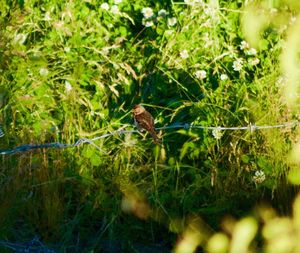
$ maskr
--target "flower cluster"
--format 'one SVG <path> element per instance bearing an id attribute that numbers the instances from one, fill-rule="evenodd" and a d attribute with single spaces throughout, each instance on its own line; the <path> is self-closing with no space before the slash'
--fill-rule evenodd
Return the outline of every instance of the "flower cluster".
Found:
<path id="1" fill-rule="evenodd" d="M 203 4 L 203 0 L 184 0 L 184 3 L 188 5 L 193 6 L 197 4 Z"/>
<path id="2" fill-rule="evenodd" d="M 69 93 L 73 88 L 69 81 L 65 81 L 65 89 L 66 93 Z"/>
<path id="3" fill-rule="evenodd" d="M 13 40 L 13 43 L 16 44 L 20 45 L 24 44 L 27 38 L 27 34 L 19 34 L 15 35 L 15 36 Z"/>
<path id="4" fill-rule="evenodd" d="M 233 63 L 233 67 L 234 71 L 241 71 L 243 66 L 243 59 L 241 58 L 237 58 Z"/>
<path id="5" fill-rule="evenodd" d="M 168 18 L 167 21 L 167 25 L 170 27 L 175 26 L 177 22 L 177 19 L 174 17 L 170 17 L 172 18 Z"/>
<path id="6" fill-rule="evenodd" d="M 154 13 L 152 9 L 150 7 L 146 7 L 144 8 L 143 8 L 141 12 L 143 15 L 145 19 L 151 19 L 149 18 L 153 17 Z"/>
<path id="7" fill-rule="evenodd" d="M 223 135 L 223 133 L 220 128 L 217 128 L 213 130 L 212 133 L 213 137 L 217 140 L 221 139 L 221 138 Z"/>
<path id="8" fill-rule="evenodd" d="M 142 9 L 141 12 L 143 15 L 142 24 L 146 27 L 152 27 L 155 23 L 156 22 L 163 19 L 164 18 L 165 18 L 170 14 L 164 9 L 162 9 L 158 11 L 157 15 L 156 16 L 151 7 L 146 7 Z M 176 25 L 177 23 L 177 19 L 174 17 L 168 17 L 167 19 L 167 23 L 168 27 L 171 27 Z"/>
<path id="9" fill-rule="evenodd" d="M 180 52 L 180 57 L 183 59 L 187 59 L 189 56 L 189 54 L 187 50 L 185 49 Z"/>
<path id="10" fill-rule="evenodd" d="M 39 70 L 39 74 L 42 76 L 47 76 L 49 73 L 48 69 L 43 67 Z"/>
<path id="11" fill-rule="evenodd" d="M 207 74 L 206 75 L 206 71 L 204 70 L 199 70 L 195 72 L 196 79 L 197 78 L 201 80 L 205 79 Z"/>
<path id="12" fill-rule="evenodd" d="M 220 79 L 223 81 L 228 79 L 228 76 L 225 74 L 221 74 Z"/>
<path id="13" fill-rule="evenodd" d="M 106 2 L 102 3 L 100 7 L 102 9 L 106 11 L 110 11 L 111 13 L 115 15 L 120 14 L 120 11 L 118 5 L 124 0 L 114 0 L 114 4 L 111 6 Z"/>
<path id="14" fill-rule="evenodd" d="M 248 65 L 253 66 L 258 65 L 260 62 L 259 58 L 256 57 L 257 53 L 257 50 L 254 48 L 250 47 L 249 43 L 245 41 L 241 41 L 240 45 L 239 46 L 240 50 L 244 53 L 247 59 L 246 63 L 248 63 Z M 233 63 L 233 69 L 238 72 L 242 70 L 245 63 L 245 61 L 241 58 L 237 58 Z"/>
<path id="15" fill-rule="evenodd" d="M 260 170 L 259 170 L 257 171 L 256 171 L 252 179 L 253 179 L 254 183 L 256 184 L 260 184 L 264 182 L 266 178 L 264 171 Z"/>

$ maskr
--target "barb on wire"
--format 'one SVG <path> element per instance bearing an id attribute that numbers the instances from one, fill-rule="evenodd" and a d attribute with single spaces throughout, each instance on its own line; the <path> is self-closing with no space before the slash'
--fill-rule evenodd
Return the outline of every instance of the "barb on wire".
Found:
<path id="1" fill-rule="evenodd" d="M 15 154 L 21 152 L 25 152 L 30 150 L 48 148 L 55 148 L 60 149 L 74 147 L 78 146 L 82 144 L 87 143 L 95 147 L 100 151 L 105 153 L 101 148 L 94 143 L 95 141 L 117 135 L 122 135 L 132 133 L 138 133 L 138 130 L 117 130 L 110 133 L 104 134 L 100 136 L 91 139 L 85 138 L 81 138 L 73 144 L 67 144 L 56 142 L 52 143 L 40 144 L 25 144 L 12 149 L 0 150 L 0 154 L 4 155 Z M 181 129 L 189 130 L 190 129 L 199 129 L 214 130 L 223 131 L 227 130 L 231 131 L 244 130 L 249 130 L 251 134 L 254 130 L 267 129 L 274 129 L 281 128 L 294 127 L 300 125 L 300 122 L 290 122 L 281 124 L 273 125 L 263 125 L 259 126 L 251 123 L 247 126 L 237 127 L 229 127 L 211 126 L 193 125 L 186 123 L 179 123 L 167 126 L 156 128 L 156 130 Z"/>

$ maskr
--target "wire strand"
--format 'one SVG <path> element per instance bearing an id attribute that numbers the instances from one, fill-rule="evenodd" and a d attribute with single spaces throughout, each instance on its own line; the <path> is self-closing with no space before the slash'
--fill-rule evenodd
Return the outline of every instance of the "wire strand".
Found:
<path id="1" fill-rule="evenodd" d="M 0 155 L 9 155 L 28 151 L 38 149 L 43 149 L 54 148 L 61 149 L 75 147 L 86 143 L 91 145 L 100 151 L 106 154 L 106 152 L 102 150 L 99 146 L 94 143 L 95 141 L 117 135 L 121 135 L 141 132 L 137 130 L 117 130 L 110 133 L 104 134 L 100 136 L 91 139 L 85 138 L 81 138 L 73 144 L 67 144 L 58 142 L 41 144 L 27 144 L 21 145 L 12 149 L 0 150 Z M 178 123 L 168 126 L 164 126 L 155 129 L 157 130 L 182 129 L 188 130 L 191 129 L 196 129 L 224 131 L 242 131 L 247 130 L 251 133 L 256 130 L 269 129 L 288 128 L 299 126 L 300 122 L 290 122 L 281 124 L 273 125 L 261 125 L 261 126 L 250 123 L 248 126 L 234 127 L 209 126 L 197 125 L 192 125 L 188 123 Z"/>
<path id="2" fill-rule="evenodd" d="M 25 253 L 23 252 L 37 253 L 41 252 L 46 253 L 55 253 L 55 251 L 53 250 L 48 249 L 40 240 L 36 235 L 33 239 L 25 244 L 12 243 L 4 240 L 0 240 L 0 246 L 1 248 L 5 248 L 15 251 L 13 252 Z"/>

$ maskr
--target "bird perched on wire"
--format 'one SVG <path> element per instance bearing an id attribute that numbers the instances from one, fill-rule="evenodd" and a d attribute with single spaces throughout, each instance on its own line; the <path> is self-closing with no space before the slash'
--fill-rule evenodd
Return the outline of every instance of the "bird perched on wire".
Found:
<path id="1" fill-rule="evenodd" d="M 153 138 L 155 143 L 160 143 L 161 141 L 158 137 L 155 131 L 155 127 L 154 120 L 151 114 L 141 105 L 134 105 L 133 108 L 133 113 L 135 125 L 140 129 L 144 129 L 148 131 L 151 135 Z"/>

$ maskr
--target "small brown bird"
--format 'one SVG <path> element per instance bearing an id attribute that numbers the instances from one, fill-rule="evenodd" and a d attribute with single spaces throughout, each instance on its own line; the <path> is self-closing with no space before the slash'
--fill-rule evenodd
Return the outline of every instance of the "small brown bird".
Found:
<path id="1" fill-rule="evenodd" d="M 133 108 L 133 113 L 135 124 L 139 129 L 144 129 L 148 131 L 151 135 L 153 138 L 155 143 L 159 143 L 161 142 L 156 133 L 155 130 L 154 120 L 152 116 L 143 106 L 139 105 L 134 105 Z"/>

